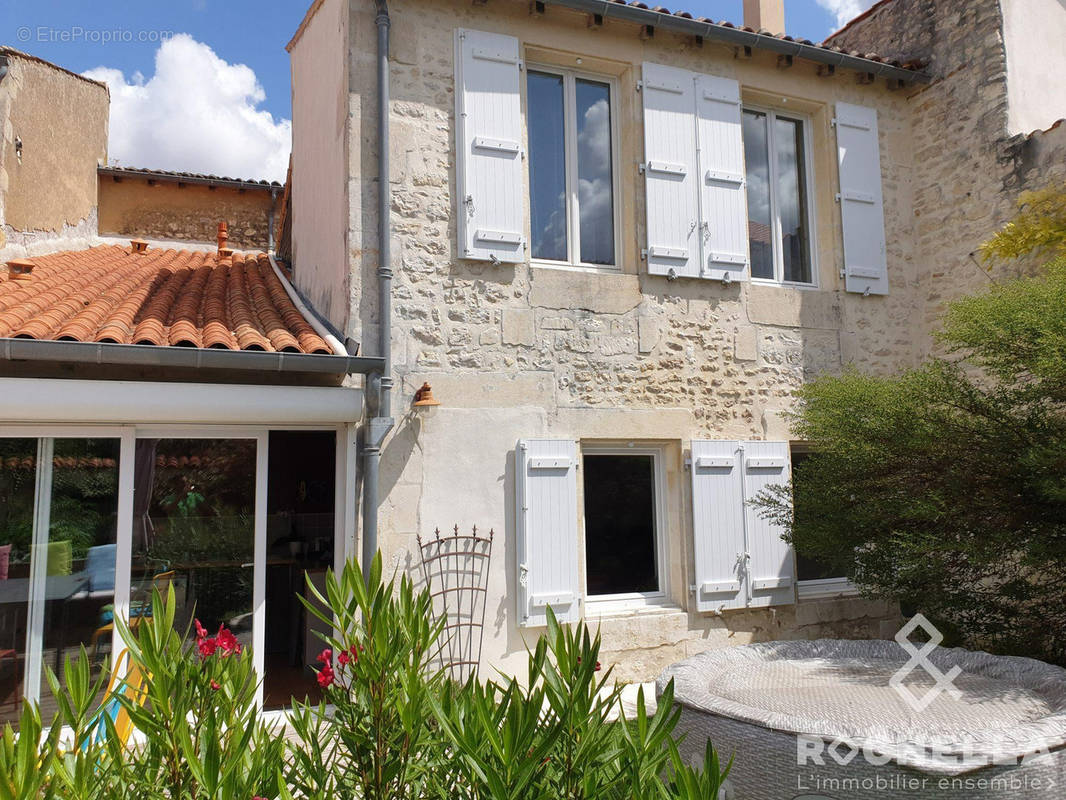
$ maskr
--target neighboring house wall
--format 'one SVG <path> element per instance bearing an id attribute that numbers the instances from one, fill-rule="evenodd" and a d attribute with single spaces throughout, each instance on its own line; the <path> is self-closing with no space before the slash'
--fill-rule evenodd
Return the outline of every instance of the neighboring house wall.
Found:
<path id="1" fill-rule="evenodd" d="M 109 106 L 109 95 L 106 86 L 7 47 L 0 50 L 8 59 L 8 73 L 0 83 L 0 259 L 88 245 L 96 232 L 97 194 L 96 167 L 106 162 Z"/>
<path id="2" fill-rule="evenodd" d="M 123 176 L 118 178 L 104 173 L 99 178 L 99 234 L 152 239 L 204 242 L 215 242 L 219 221 L 226 221 L 228 226 L 229 246 L 235 249 L 267 251 L 269 241 L 269 221 L 274 201 L 271 194 L 281 195 L 281 188 L 245 189 L 158 180 L 150 177 Z"/>
<path id="3" fill-rule="evenodd" d="M 735 59 L 732 48 L 661 32 L 643 42 L 636 26 L 611 20 L 600 30 L 588 30 L 585 16 L 549 6 L 546 15 L 532 15 L 527 3 L 471 4 L 465 0 L 392 0 L 391 127 L 396 405 L 397 427 L 383 449 L 381 541 L 388 563 L 419 573 L 418 536 L 455 525 L 496 530 L 484 654 L 495 665 L 520 671 L 526 646 L 540 630 L 518 627 L 516 609 L 515 450 L 517 439 L 554 437 L 624 447 L 631 443 L 660 449 L 663 517 L 659 521 L 667 565 L 665 602 L 634 613 L 585 612 L 603 630 L 605 655 L 624 678 L 651 678 L 665 665 L 703 649 L 762 639 L 888 635 L 898 612 L 888 604 L 850 599 L 701 615 L 692 609 L 693 531 L 690 473 L 684 462 L 691 439 L 789 439 L 784 413 L 794 407 L 793 391 L 818 374 L 838 372 L 848 360 L 883 374 L 913 364 L 921 308 L 913 251 L 913 140 L 906 91 L 890 91 L 882 80 L 867 87 L 846 71 L 822 79 L 810 62 L 779 70 L 774 56 L 756 50 L 752 60 Z M 460 27 L 519 36 L 525 62 L 546 62 L 614 75 L 618 82 L 620 270 L 615 272 L 467 261 L 457 258 L 453 32 Z M 644 60 L 739 79 L 745 100 L 811 116 L 818 289 L 649 276 L 640 252 L 645 246 L 644 178 L 636 171 L 643 154 L 643 114 L 637 86 Z M 837 100 L 878 110 L 890 294 L 866 297 L 843 292 L 835 133 L 831 124 Z M 369 0 L 353 0 L 350 49 L 352 210 L 348 234 L 353 285 L 376 287 L 377 251 L 373 241 L 376 165 L 373 151 L 376 98 L 374 9 Z M 372 341 L 373 291 L 353 294 L 352 320 L 363 320 L 363 341 Z M 442 406 L 425 415 L 408 411 L 414 390 L 428 379 Z M 293 186 L 300 186 L 297 164 L 307 157 L 297 136 Z M 294 246 L 303 248 L 307 235 L 294 224 Z M 293 129 L 309 124 L 296 110 Z M 294 197 L 295 215 L 308 213 Z M 296 254 L 297 277 L 306 266 Z"/>
<path id="4" fill-rule="evenodd" d="M 293 145 L 291 203 L 292 256 L 295 283 L 313 307 L 342 332 L 359 340 L 358 331 L 349 328 L 351 298 L 359 296 L 361 276 L 349 272 L 349 178 L 348 153 L 349 111 L 347 46 L 349 25 L 347 0 L 315 0 L 288 48 L 291 58 L 293 114 Z M 358 202 L 352 212 L 358 214 Z"/>
<path id="5" fill-rule="evenodd" d="M 1026 134 L 1046 128 L 1059 119 L 1066 116 L 1066 82 L 1060 80 L 1066 69 L 1066 0 L 1004 0 L 1002 8 L 1003 18 L 1003 38 L 1007 61 L 1008 107 L 1008 132 Z"/>
<path id="6" fill-rule="evenodd" d="M 980 262 L 975 250 L 1014 213 L 1022 190 L 1040 188 L 1066 178 L 1066 130 L 1061 126 L 1037 136 L 1011 135 L 1008 120 L 1013 106 L 1010 51 L 1004 51 L 1003 16 L 999 0 L 971 0 L 963 5 L 942 0 L 893 0 L 883 3 L 830 39 L 834 44 L 859 51 L 872 49 L 891 57 L 925 59 L 936 78 L 931 85 L 906 92 L 913 133 L 913 208 L 916 239 L 914 256 L 921 288 L 922 329 L 917 339 L 919 357 L 935 348 L 932 332 L 938 327 L 947 301 L 987 287 L 993 279 L 1015 275 L 1032 268 L 1032 261 L 995 266 L 989 271 Z M 1044 19 L 1030 16 L 1024 39 L 1018 33 L 1008 39 L 1008 47 L 1026 50 L 1027 69 L 1040 70 L 1027 73 L 1045 106 L 1044 116 L 1052 120 L 1066 115 L 1053 64 L 1062 54 L 1061 41 L 1042 49 L 1038 32 Z M 1035 2 L 1004 3 L 1008 17 L 1017 19 L 1015 4 L 1036 10 Z M 1057 27 L 1060 12 L 1049 8 L 1048 26 Z"/>

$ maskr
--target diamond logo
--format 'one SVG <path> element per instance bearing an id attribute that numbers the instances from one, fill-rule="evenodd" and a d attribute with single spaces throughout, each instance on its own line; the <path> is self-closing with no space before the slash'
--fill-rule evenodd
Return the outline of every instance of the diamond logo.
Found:
<path id="1" fill-rule="evenodd" d="M 953 684 L 954 679 L 963 671 L 956 665 L 944 674 L 928 657 L 943 640 L 942 634 L 923 614 L 917 613 L 895 634 L 895 640 L 910 655 L 909 659 L 890 679 L 889 683 L 913 710 L 919 713 L 925 710 L 935 699 L 945 692 L 954 699 L 961 698 L 961 693 Z M 903 682 L 917 669 L 921 669 L 934 680 L 934 685 L 919 697 Z M 929 636 L 929 640 L 919 646 L 910 640 L 910 635 L 920 628 Z"/>

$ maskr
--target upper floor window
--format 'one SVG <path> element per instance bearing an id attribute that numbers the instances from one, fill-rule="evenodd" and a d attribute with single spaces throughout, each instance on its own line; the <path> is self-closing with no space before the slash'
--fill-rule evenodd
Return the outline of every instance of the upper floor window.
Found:
<path id="1" fill-rule="evenodd" d="M 614 180 L 615 138 L 613 134 L 614 88 L 611 82 L 588 77 L 569 71 L 538 67 L 529 71 L 527 78 L 527 110 L 529 151 L 531 252 L 533 260 L 599 267 L 615 267 L 617 263 Z"/>
<path id="2" fill-rule="evenodd" d="M 806 121 L 769 110 L 745 107 L 741 116 L 746 168 L 749 248 L 752 278 L 799 284 L 815 284 L 812 266 Z"/>

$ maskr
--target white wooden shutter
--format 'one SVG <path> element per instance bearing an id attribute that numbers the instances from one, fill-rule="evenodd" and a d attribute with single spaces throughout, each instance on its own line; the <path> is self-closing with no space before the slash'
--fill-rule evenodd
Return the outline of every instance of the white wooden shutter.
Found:
<path id="1" fill-rule="evenodd" d="M 745 606 L 743 571 L 745 549 L 742 475 L 738 451 L 740 443 L 733 441 L 695 441 L 691 442 L 691 469 L 693 506 L 696 609 L 704 612 Z"/>
<path id="2" fill-rule="evenodd" d="M 845 285 L 847 291 L 868 294 L 887 295 L 889 291 L 877 118 L 875 109 L 840 102 L 836 104 L 836 126 L 838 151 L 839 193 L 843 232 Z"/>
<path id="3" fill-rule="evenodd" d="M 510 36 L 462 29 L 456 31 L 456 86 L 457 212 L 460 258 L 519 262 L 525 260 L 522 124 L 520 102 L 520 55 L 518 39 Z"/>
<path id="4" fill-rule="evenodd" d="M 787 485 L 790 479 L 789 444 L 785 442 L 749 441 L 744 443 L 744 510 L 749 558 L 747 572 L 750 584 L 748 602 L 751 607 L 791 604 L 795 601 L 794 556 L 791 546 L 781 538 L 784 531 L 779 525 L 761 517 L 760 511 L 750 503 L 762 490 L 771 485 Z"/>
<path id="5" fill-rule="evenodd" d="M 518 622 L 524 626 L 543 626 L 547 623 L 546 610 L 550 605 L 561 623 L 577 621 L 580 615 L 579 602 L 577 500 L 577 447 L 573 440 L 520 440 L 516 448 L 516 508 L 518 543 Z"/>
<path id="6" fill-rule="evenodd" d="M 644 141 L 645 151 L 644 171 L 646 191 L 647 237 L 647 261 L 649 274 L 700 277 L 698 188 L 694 91 L 695 74 L 689 71 L 645 62 L 643 66 Z"/>
<path id="7" fill-rule="evenodd" d="M 699 173 L 703 278 L 742 280 L 747 278 L 749 264 L 744 151 L 742 136 L 740 92 L 737 80 L 700 74 L 695 83 L 695 96 L 698 124 Z"/>

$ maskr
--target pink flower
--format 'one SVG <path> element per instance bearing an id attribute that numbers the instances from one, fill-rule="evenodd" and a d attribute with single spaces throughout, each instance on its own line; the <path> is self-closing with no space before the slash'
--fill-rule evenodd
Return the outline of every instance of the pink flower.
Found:
<path id="1" fill-rule="evenodd" d="M 240 654 L 241 650 L 241 646 L 234 634 L 223 625 L 220 628 L 216 638 L 218 647 L 221 648 L 223 657 L 226 657 L 232 654 Z"/>
<path id="2" fill-rule="evenodd" d="M 212 690 L 216 691 L 220 690 L 221 686 L 220 685 L 217 681 L 213 680 L 211 680 L 210 685 Z"/>
<path id="3" fill-rule="evenodd" d="M 347 651 L 341 651 L 337 658 L 338 664 L 344 666 L 348 664 L 351 659 Z"/>
<path id="4" fill-rule="evenodd" d="M 327 663 L 317 675 L 317 681 L 319 686 L 324 689 L 332 685 L 335 678 L 335 674 L 331 666 Z"/>
<path id="5" fill-rule="evenodd" d="M 214 637 L 199 639 L 197 646 L 201 659 L 205 659 L 215 654 L 217 647 L 217 643 Z"/>
<path id="6" fill-rule="evenodd" d="M 330 665 L 332 661 L 333 654 L 331 648 L 326 648 L 317 656 L 317 661 L 325 665 Z"/>
<path id="7" fill-rule="evenodd" d="M 194 619 L 194 622 L 197 640 L 201 641 L 207 637 L 207 632 L 198 619 Z"/>

